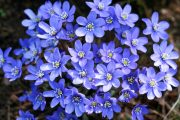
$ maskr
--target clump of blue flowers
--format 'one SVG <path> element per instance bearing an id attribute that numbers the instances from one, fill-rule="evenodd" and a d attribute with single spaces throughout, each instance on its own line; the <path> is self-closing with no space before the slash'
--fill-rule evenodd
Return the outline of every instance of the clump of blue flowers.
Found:
<path id="1" fill-rule="evenodd" d="M 162 97 L 164 91 L 168 90 L 172 90 L 172 87 L 179 87 L 179 81 L 174 78 L 177 71 L 177 66 L 175 60 L 179 58 L 179 53 L 174 50 L 174 46 L 168 42 L 168 35 L 166 31 L 169 27 L 169 23 L 165 21 L 159 21 L 159 16 L 157 12 L 153 12 L 151 19 L 145 18 L 141 19 L 147 26 L 143 31 L 135 24 L 139 19 L 138 15 L 132 12 L 132 7 L 127 3 L 124 7 L 117 3 L 115 6 L 111 5 L 112 0 L 93 0 L 93 2 L 85 2 L 91 10 L 87 16 L 75 16 L 76 8 L 67 1 L 63 2 L 58 1 L 54 3 L 48 1 L 39 8 L 37 14 L 30 9 L 24 11 L 28 18 L 22 21 L 22 25 L 27 28 L 27 33 L 31 37 L 27 39 L 20 39 L 20 48 L 14 50 L 15 58 L 11 58 L 11 48 L 4 50 L 0 49 L 0 68 L 2 68 L 4 75 L 9 81 L 22 80 L 30 81 L 32 83 L 31 87 L 31 91 L 26 91 L 19 99 L 21 102 L 28 101 L 32 103 L 33 110 L 49 111 L 46 120 L 77 120 L 89 115 L 95 116 L 101 114 L 103 119 L 113 119 L 118 114 L 120 114 L 121 110 L 128 103 L 132 108 L 132 120 L 144 120 L 144 115 L 149 113 L 147 105 L 135 104 L 130 105 L 132 100 L 135 103 L 134 99 L 140 98 L 142 94 L 147 94 L 147 99 L 152 100 L 156 97 L 158 98 Z M 146 45 L 151 42 L 154 53 L 146 60 L 153 60 L 154 66 L 148 67 L 139 65 L 138 61 L 141 57 L 141 54 L 145 54 L 148 50 Z M 20 109 L 18 120 L 36 120 L 36 116 L 32 115 L 29 111 L 24 112 Z M 108 44 L 105 35 L 110 33 L 114 33 L 115 39 L 108 40 Z M 151 34 L 151 37 L 146 36 Z"/>

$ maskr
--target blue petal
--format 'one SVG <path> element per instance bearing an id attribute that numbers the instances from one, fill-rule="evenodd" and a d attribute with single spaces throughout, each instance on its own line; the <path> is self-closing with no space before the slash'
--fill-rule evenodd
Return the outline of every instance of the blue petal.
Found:
<path id="1" fill-rule="evenodd" d="M 58 102 L 60 102 L 58 98 L 53 98 L 51 102 L 50 107 L 53 108 L 58 104 L 60 103 Z"/>

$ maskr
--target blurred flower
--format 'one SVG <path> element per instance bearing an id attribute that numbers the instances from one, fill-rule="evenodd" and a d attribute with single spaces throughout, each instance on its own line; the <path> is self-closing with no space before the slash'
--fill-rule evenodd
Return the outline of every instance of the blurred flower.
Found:
<path id="1" fill-rule="evenodd" d="M 16 118 L 16 120 L 36 120 L 33 114 L 32 115 L 29 111 L 25 111 L 25 112 L 21 110 L 19 110 L 19 117 Z"/>
<path id="2" fill-rule="evenodd" d="M 77 28 L 76 32 L 75 30 L 76 35 L 80 37 L 85 36 L 85 41 L 88 43 L 92 43 L 94 39 L 94 34 L 95 36 L 100 38 L 104 36 L 104 32 L 102 28 L 101 28 L 105 23 L 104 19 L 102 18 L 97 18 L 97 14 L 94 12 L 90 12 L 88 16 L 87 15 L 87 20 L 85 17 L 79 16 L 76 20 L 79 25 L 81 25 L 81 27 Z"/>
<path id="3" fill-rule="evenodd" d="M 9 54 L 12 48 L 11 47 L 7 48 L 4 52 L 4 54 L 1 48 L 0 49 L 0 67 L 1 69 L 4 65 L 4 63 L 5 65 L 7 61 L 10 57 L 9 58 Z"/>
<path id="4" fill-rule="evenodd" d="M 147 18 L 143 18 L 142 21 L 145 22 L 145 23 L 147 27 L 148 28 L 144 29 L 143 34 L 147 35 L 151 35 L 151 39 L 152 38 L 154 42 L 159 42 L 159 40 L 160 38 L 164 40 L 167 40 L 168 38 L 168 34 L 164 31 L 169 28 L 169 23 L 165 21 L 158 22 L 159 20 L 159 14 L 156 12 L 154 12 L 151 17 L 151 20 Z"/>
<path id="5" fill-rule="evenodd" d="M 137 94 L 131 90 L 127 89 L 123 89 L 121 92 L 121 94 L 119 98 L 119 101 L 124 102 L 125 102 L 129 103 L 131 99 L 138 97 L 137 96 Z"/>

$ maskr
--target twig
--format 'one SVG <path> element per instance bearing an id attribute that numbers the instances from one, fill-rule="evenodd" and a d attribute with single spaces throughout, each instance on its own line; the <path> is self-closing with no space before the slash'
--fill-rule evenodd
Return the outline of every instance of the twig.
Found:
<path id="1" fill-rule="evenodd" d="M 180 95 L 179 95 L 176 101 L 169 111 L 166 115 L 163 120 L 167 120 L 167 118 L 175 108 L 179 101 L 180 97 Z"/>

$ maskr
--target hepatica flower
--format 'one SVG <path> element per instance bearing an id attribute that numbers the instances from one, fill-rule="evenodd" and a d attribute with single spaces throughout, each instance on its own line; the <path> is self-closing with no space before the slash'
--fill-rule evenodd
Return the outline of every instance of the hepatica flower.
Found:
<path id="1" fill-rule="evenodd" d="M 72 113 L 74 110 L 77 117 L 83 116 L 82 115 L 85 111 L 85 105 L 89 103 L 89 101 L 85 96 L 84 94 L 79 93 L 77 89 L 76 88 L 72 88 L 73 93 L 72 94 L 72 95 L 67 96 L 65 100 L 65 102 L 64 100 L 66 106 L 65 107 L 65 112 L 69 114 L 73 114 Z"/>
<path id="2" fill-rule="evenodd" d="M 86 65 L 82 67 L 80 66 L 78 66 L 80 65 L 76 63 L 72 63 L 74 68 L 76 69 L 74 70 L 68 70 L 68 74 L 71 76 L 73 81 L 72 80 L 73 84 L 82 84 L 82 82 L 84 86 L 88 89 L 90 89 L 92 86 L 90 82 L 90 80 L 94 78 L 95 77 L 94 68 L 94 63 L 91 59 L 91 61 L 88 61 Z"/>
<path id="3" fill-rule="evenodd" d="M 104 36 L 104 29 L 103 31 L 102 27 L 105 23 L 104 19 L 102 18 L 97 18 L 97 14 L 94 12 L 90 12 L 87 18 L 86 20 L 86 18 L 81 16 L 76 19 L 77 23 L 82 26 L 78 28 L 77 29 L 75 32 L 77 36 L 81 37 L 85 36 L 85 38 L 86 42 L 91 43 L 92 43 L 94 39 L 94 34 L 95 36 L 100 38 Z"/>
<path id="4" fill-rule="evenodd" d="M 36 62 L 36 66 L 29 65 L 27 69 L 30 74 L 26 75 L 24 79 L 27 80 L 33 80 L 34 81 L 35 79 L 35 85 L 40 85 L 44 82 L 49 80 L 49 76 L 47 70 L 46 72 L 41 70 L 40 71 L 40 67 L 43 63 L 44 62 L 40 59 Z"/>
<path id="5" fill-rule="evenodd" d="M 105 43 L 102 45 L 102 49 L 99 49 L 99 51 L 101 55 L 101 60 L 106 63 L 113 62 L 117 62 L 120 58 L 120 53 L 122 52 L 122 48 L 121 47 L 115 48 L 115 44 L 113 41 L 109 42 L 107 46 Z"/>
<path id="6" fill-rule="evenodd" d="M 120 56 L 120 58 L 117 64 L 116 65 L 117 68 L 121 68 L 123 73 L 125 74 L 129 74 L 131 71 L 131 69 L 136 69 L 137 65 L 137 63 L 135 63 L 139 58 L 139 56 L 137 55 L 131 55 L 130 50 L 126 48 L 125 48 L 123 52 L 122 56 Z"/>
<path id="7" fill-rule="evenodd" d="M 176 63 L 172 60 L 180 58 L 179 57 L 179 53 L 175 51 L 173 51 L 174 46 L 171 44 L 167 46 L 167 41 L 162 41 L 160 45 L 154 44 L 153 47 L 154 53 L 155 54 L 151 55 L 151 59 L 155 62 L 154 64 L 155 66 L 159 66 L 160 67 L 162 71 L 166 72 L 169 68 L 169 66 L 173 68 L 174 69 L 178 68 L 177 67 Z"/>
<path id="8" fill-rule="evenodd" d="M 4 77 L 10 79 L 8 80 L 13 81 L 21 77 L 22 71 L 22 62 L 20 60 L 16 60 L 11 58 L 10 59 L 9 58 L 7 62 L 4 66 L 3 64 L 3 70 L 5 74 Z"/>
<path id="9" fill-rule="evenodd" d="M 117 104 L 117 99 L 113 97 L 111 97 L 110 92 L 109 94 L 108 92 L 104 94 L 104 97 L 101 102 L 102 102 L 103 106 L 102 111 L 102 115 L 103 117 L 107 117 L 108 119 L 112 119 L 113 117 L 114 112 L 119 113 L 121 110 L 120 106 Z"/>
<path id="10" fill-rule="evenodd" d="M 16 49 L 14 50 L 14 54 L 18 56 L 21 55 L 22 55 L 29 50 L 29 47 L 30 39 L 19 39 L 19 43 L 21 47 L 22 48 Z"/>
<path id="11" fill-rule="evenodd" d="M 146 105 L 142 105 L 138 104 L 133 108 L 132 113 L 132 120 L 144 120 L 144 117 L 143 116 L 149 113 L 149 110 L 148 110 Z"/>
<path id="12" fill-rule="evenodd" d="M 32 115 L 29 111 L 25 111 L 25 112 L 21 110 L 19 110 L 19 117 L 16 118 L 16 120 L 36 120 L 33 114 Z"/>
<path id="13" fill-rule="evenodd" d="M 155 42 L 159 42 L 159 40 L 160 38 L 164 40 L 167 40 L 168 39 L 168 35 L 166 31 L 164 30 L 167 30 L 169 27 L 169 23 L 165 21 L 160 21 L 159 23 L 159 14 L 156 12 L 154 12 L 151 17 L 151 20 L 147 18 L 143 18 L 142 21 L 145 22 L 145 23 L 147 27 L 148 28 L 144 29 L 143 34 L 147 35 L 151 35 L 152 40 Z"/>
<path id="14" fill-rule="evenodd" d="M 92 114 L 93 112 L 97 114 L 102 112 L 102 103 L 100 103 L 102 98 L 101 98 L 97 95 L 95 95 L 94 98 L 90 98 L 90 100 L 89 105 L 88 103 L 85 107 L 86 111 L 88 114 Z"/>
<path id="15" fill-rule="evenodd" d="M 116 4 L 115 7 L 115 13 L 118 19 L 119 23 L 123 25 L 127 25 L 131 27 L 134 27 L 135 23 L 138 19 L 139 18 L 137 14 L 131 13 L 131 6 L 129 4 L 125 5 L 124 9 L 122 9 L 122 7 L 118 4 Z"/>
<path id="16" fill-rule="evenodd" d="M 97 86 L 101 86 L 102 84 L 103 88 L 104 93 L 105 92 L 109 91 L 112 87 L 113 85 L 116 89 L 117 88 L 121 85 L 120 84 L 119 78 L 123 76 L 123 74 L 121 70 L 117 69 L 116 70 L 115 64 L 114 62 L 110 62 L 107 66 L 106 68 L 106 66 L 102 64 L 98 64 L 96 68 L 98 73 L 96 74 L 96 78 L 100 80 L 96 85 Z"/>
<path id="17" fill-rule="evenodd" d="M 36 28 L 38 24 L 41 20 L 41 14 L 40 16 L 39 12 L 37 16 L 31 9 L 27 9 L 23 12 L 31 19 L 26 19 L 22 21 L 22 25 L 26 27 L 28 27 L 28 29 L 32 29 Z"/>
<path id="18" fill-rule="evenodd" d="M 172 85 L 174 87 L 178 87 L 179 85 L 179 81 L 175 79 L 177 78 L 172 77 L 177 73 L 177 70 L 175 70 L 171 68 L 165 73 L 164 80 L 163 78 L 165 85 L 166 83 L 167 89 L 167 90 L 172 91 Z"/>
<path id="19" fill-rule="evenodd" d="M 72 48 L 68 48 L 68 50 L 71 56 L 72 56 L 71 58 L 72 62 L 79 63 L 79 64 L 82 68 L 87 62 L 87 61 L 92 59 L 93 57 L 93 53 L 89 50 L 91 49 L 91 45 L 90 43 L 86 43 L 82 45 L 81 41 L 79 40 L 78 39 L 75 43 L 75 49 Z"/>
<path id="20" fill-rule="evenodd" d="M 98 45 L 94 43 L 93 45 L 92 43 L 92 51 L 94 55 L 94 61 L 95 63 L 99 63 L 102 62 L 101 57 L 101 55 L 99 49 L 100 49 Z"/>
<path id="21" fill-rule="evenodd" d="M 132 31 L 130 27 L 126 25 L 121 25 L 120 27 L 115 29 L 116 33 L 116 35 L 117 39 L 121 42 L 122 45 L 126 44 L 124 43 L 128 41 L 127 40 L 131 38 L 128 38 L 132 35 L 131 34 Z"/>
<path id="22" fill-rule="evenodd" d="M 65 87 L 65 81 L 64 79 L 60 79 L 58 83 L 54 82 L 55 81 L 51 82 L 51 80 L 49 84 L 53 90 L 43 92 L 43 96 L 46 97 L 51 97 L 53 98 L 50 105 L 51 107 L 52 108 L 58 105 L 59 104 L 64 108 L 65 106 L 64 101 L 65 97 L 71 95 L 72 93 L 72 91 L 66 88 Z"/>
<path id="23" fill-rule="evenodd" d="M 120 26 L 120 25 L 117 18 L 115 14 L 115 10 L 114 7 L 109 7 L 109 16 L 105 17 L 104 20 L 105 18 L 105 23 L 106 23 L 102 28 L 105 30 L 109 30 L 110 31 L 114 29 L 115 28 L 119 28 Z"/>
<path id="24" fill-rule="evenodd" d="M 54 53 L 46 52 L 44 55 L 44 57 L 48 63 L 42 64 L 44 65 L 41 65 L 40 69 L 43 71 L 48 71 L 52 72 L 50 74 L 50 80 L 53 81 L 59 76 L 62 76 L 62 72 L 63 72 L 67 71 L 66 64 L 70 58 L 68 55 L 63 55 L 60 53 L 58 48 L 55 48 L 53 52 Z"/>
<path id="25" fill-rule="evenodd" d="M 93 2 L 86 2 L 86 3 L 91 9 L 91 11 L 95 11 L 94 12 L 102 17 L 106 17 L 110 14 L 109 13 L 108 9 L 110 4 L 111 4 L 112 0 L 93 0 Z"/>
<path id="26" fill-rule="evenodd" d="M 39 23 L 39 27 L 43 30 L 44 30 L 45 33 L 43 34 L 37 34 L 37 38 L 38 37 L 42 39 L 56 39 L 59 37 L 57 36 L 60 31 L 60 30 L 62 26 L 62 24 L 59 24 L 58 21 L 53 18 L 52 17 L 49 21 L 49 26 L 47 23 L 43 22 L 43 21 Z"/>
<path id="27" fill-rule="evenodd" d="M 122 88 L 126 89 L 130 89 L 136 91 L 140 90 L 139 89 L 139 85 L 138 80 L 139 70 L 134 71 L 136 72 L 132 72 L 128 74 L 123 76 L 122 79 L 123 83 L 122 84 Z"/>
<path id="28" fill-rule="evenodd" d="M 148 43 L 148 39 L 145 37 L 137 37 L 139 36 L 139 32 L 140 32 L 139 28 L 135 27 L 134 29 L 133 27 L 132 33 L 129 38 L 125 43 L 125 44 L 129 46 L 132 53 L 137 55 L 137 50 L 141 51 L 145 53 L 146 53 L 147 49 L 143 46 Z"/>
<path id="29" fill-rule="evenodd" d="M 1 48 L 0 49 L 0 68 L 4 66 L 4 63 L 5 65 L 8 58 L 9 58 L 9 54 L 12 48 L 8 47 L 10 48 L 7 48 L 4 52 L 4 54 Z"/>
<path id="30" fill-rule="evenodd" d="M 61 7 L 61 3 L 59 3 L 59 7 L 57 6 L 54 10 L 57 15 L 53 16 L 53 17 L 59 21 L 59 24 L 61 24 L 65 22 L 73 22 L 74 18 L 74 14 L 76 9 L 74 5 L 70 8 L 70 5 L 68 1 L 64 1 L 62 5 L 62 9 Z"/>
<path id="31" fill-rule="evenodd" d="M 131 90 L 127 89 L 123 89 L 121 92 L 121 94 L 119 98 L 119 101 L 124 102 L 125 102 L 129 103 L 131 99 L 138 97 L 137 96 L 137 94 Z"/>
<path id="32" fill-rule="evenodd" d="M 163 95 L 162 94 L 161 92 L 166 90 L 166 88 L 167 88 L 165 83 L 162 80 L 164 79 L 165 73 L 161 72 L 160 72 L 156 74 L 155 70 L 153 69 L 155 68 L 149 67 L 151 68 L 147 68 L 147 72 L 146 76 L 145 74 L 139 74 L 139 78 L 143 84 L 140 88 L 139 91 L 140 94 L 144 94 L 147 93 L 147 98 L 150 100 L 154 99 L 156 95 L 157 98 L 159 98 Z"/>

